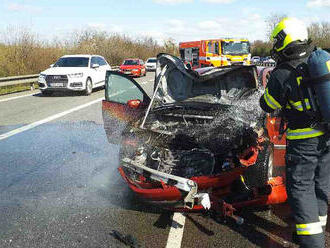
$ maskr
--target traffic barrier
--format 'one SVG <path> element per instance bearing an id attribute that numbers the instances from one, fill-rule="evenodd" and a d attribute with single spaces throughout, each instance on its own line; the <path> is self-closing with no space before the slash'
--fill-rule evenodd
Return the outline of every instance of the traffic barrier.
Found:
<path id="1" fill-rule="evenodd" d="M 3 88 L 15 88 L 15 86 L 21 85 L 26 87 L 27 89 L 29 85 L 30 90 L 34 90 L 38 80 L 39 74 L 31 74 L 33 75 L 28 75 L 16 76 L 6 77 L 0 78 L 0 89 Z M 119 66 L 111 66 L 111 70 L 115 71 L 119 71 Z M 16 92 L 12 90 L 11 89 L 10 93 Z M 21 91 L 22 89 L 18 90 Z"/>

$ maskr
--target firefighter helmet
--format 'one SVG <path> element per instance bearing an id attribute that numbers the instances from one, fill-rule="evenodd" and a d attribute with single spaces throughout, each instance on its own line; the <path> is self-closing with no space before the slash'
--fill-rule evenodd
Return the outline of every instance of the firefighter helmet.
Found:
<path id="1" fill-rule="evenodd" d="M 293 43 L 294 42 L 307 42 L 308 38 L 308 32 L 306 27 L 304 23 L 297 19 L 288 17 L 289 18 L 285 18 L 278 23 L 275 27 L 272 33 L 270 38 L 274 45 L 273 49 L 274 49 L 275 52 L 279 52 L 286 48 L 288 45 Z"/>

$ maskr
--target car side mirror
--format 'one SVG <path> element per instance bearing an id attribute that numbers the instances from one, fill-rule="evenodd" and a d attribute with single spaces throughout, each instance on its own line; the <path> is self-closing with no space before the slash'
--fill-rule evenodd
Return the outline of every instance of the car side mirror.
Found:
<path id="1" fill-rule="evenodd" d="M 129 100 L 128 99 L 127 104 L 130 108 L 135 109 L 139 108 L 139 107 L 141 104 L 141 100 L 137 99 L 133 99 L 135 100 Z"/>
<path id="2" fill-rule="evenodd" d="M 189 71 L 193 70 L 192 69 L 191 64 L 189 63 L 187 63 L 186 66 Z"/>
<path id="3" fill-rule="evenodd" d="M 101 66 L 98 64 L 92 64 L 92 68 L 95 68 L 93 69 L 98 68 Z"/>
<path id="4" fill-rule="evenodd" d="M 52 64 L 49 66 L 50 68 L 54 67 L 54 64 Z"/>

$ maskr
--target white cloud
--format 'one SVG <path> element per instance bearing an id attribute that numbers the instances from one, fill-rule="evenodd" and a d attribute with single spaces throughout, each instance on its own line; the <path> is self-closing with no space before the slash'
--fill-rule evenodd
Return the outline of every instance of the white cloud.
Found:
<path id="1" fill-rule="evenodd" d="M 10 11 L 23 12 L 28 12 L 32 13 L 41 12 L 42 10 L 42 8 L 41 7 L 29 5 L 16 3 L 9 3 L 6 7 L 6 9 Z"/>
<path id="2" fill-rule="evenodd" d="M 237 0 L 202 0 L 203 2 L 214 3 L 219 3 L 226 4 L 231 3 Z"/>
<path id="3" fill-rule="evenodd" d="M 171 5 L 175 4 L 186 3 L 191 3 L 195 0 L 153 0 L 154 3 L 161 4 L 165 4 L 163 5 L 170 4 L 170 5 L 173 4 Z"/>
<path id="4" fill-rule="evenodd" d="M 307 2 L 307 6 L 312 8 L 315 7 L 330 7 L 330 0 L 310 0 Z"/>
<path id="5" fill-rule="evenodd" d="M 92 23 L 88 23 L 87 26 L 89 28 L 94 29 L 98 31 L 106 31 L 112 33 L 123 33 L 124 31 L 124 27 L 120 25 L 111 24 L 109 25 L 105 23 L 104 23 L 90 22 Z"/>
<path id="6" fill-rule="evenodd" d="M 248 38 L 251 41 L 259 39 L 260 40 L 265 40 L 266 36 L 265 32 L 266 28 L 264 20 L 259 14 L 255 13 L 256 14 L 244 15 L 240 19 L 230 18 L 226 18 L 222 17 L 192 22 L 187 20 L 173 19 L 163 23 L 164 24 L 159 24 L 159 30 L 164 30 L 157 34 L 157 40 L 170 38 L 174 38 L 176 42 L 206 39 L 214 39 L 224 37 Z M 150 33 L 152 38 L 157 33 Z"/>
<path id="7" fill-rule="evenodd" d="M 102 23 L 89 23 L 86 25 L 90 28 L 100 30 L 105 30 L 106 26 L 106 24 Z"/>

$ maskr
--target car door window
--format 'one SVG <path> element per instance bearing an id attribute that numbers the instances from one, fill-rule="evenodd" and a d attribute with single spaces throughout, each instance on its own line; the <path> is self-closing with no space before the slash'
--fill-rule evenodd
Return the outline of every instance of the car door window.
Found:
<path id="1" fill-rule="evenodd" d="M 128 100 L 133 100 L 137 99 L 141 101 L 145 101 L 147 97 L 143 90 L 141 89 L 130 80 L 132 79 L 127 78 L 120 74 L 117 74 L 114 72 L 107 74 L 106 83 L 106 100 L 109 101 L 124 104 L 126 104 Z"/>
<path id="2" fill-rule="evenodd" d="M 97 57 L 92 57 L 91 62 L 91 68 L 93 64 L 98 64 L 98 62 Z"/>
<path id="3" fill-rule="evenodd" d="M 107 64 L 103 58 L 99 57 L 98 56 L 99 65 L 102 66 L 103 66 Z"/>

